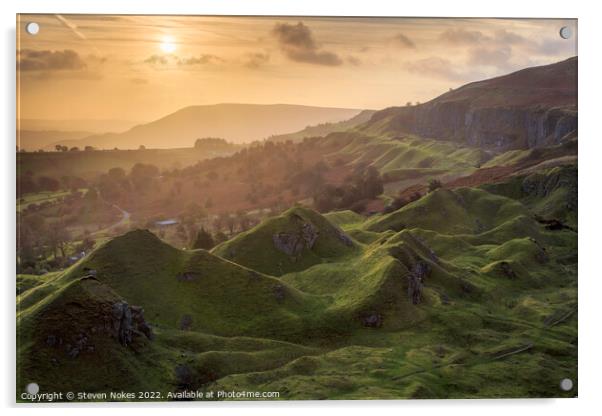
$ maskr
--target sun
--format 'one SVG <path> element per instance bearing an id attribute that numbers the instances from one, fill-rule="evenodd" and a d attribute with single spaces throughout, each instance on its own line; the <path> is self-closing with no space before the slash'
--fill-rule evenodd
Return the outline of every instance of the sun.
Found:
<path id="1" fill-rule="evenodd" d="M 166 53 L 171 53 L 175 52 L 176 48 L 176 46 L 175 39 L 171 36 L 164 36 L 159 46 L 162 51 Z"/>

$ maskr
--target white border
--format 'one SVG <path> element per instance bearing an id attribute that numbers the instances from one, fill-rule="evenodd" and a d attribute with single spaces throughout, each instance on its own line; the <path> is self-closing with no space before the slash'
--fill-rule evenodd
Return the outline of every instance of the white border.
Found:
<path id="1" fill-rule="evenodd" d="M 380 0 L 360 1 L 290 0 L 226 0 L 216 1 L 166 0 L 162 1 L 120 0 L 52 0 L 25 0 L 15 1 L 5 0 L 0 3 L 3 34 L 3 52 L 0 66 L 3 97 L 1 101 L 4 131 L 1 155 L 3 170 L 2 181 L 1 228 L 3 235 L 0 252 L 2 269 L 2 306 L 4 335 L 0 344 L 2 360 L 0 382 L 0 405 L 8 408 L 8 414 L 34 411 L 31 406 L 14 406 L 15 332 L 14 292 L 15 178 L 15 13 L 94 13 L 292 15 L 345 15 L 473 17 L 551 17 L 579 19 L 579 103 L 581 108 L 579 124 L 581 135 L 579 158 L 579 259 L 579 398 L 548 400 L 496 400 L 329 402 L 196 403 L 160 404 L 119 404 L 109 410 L 114 415 L 137 413 L 136 407 L 144 407 L 144 412 L 150 415 L 166 413 L 170 409 L 180 412 L 199 414 L 223 414 L 231 411 L 254 415 L 276 414 L 339 413 L 362 415 L 368 412 L 395 414 L 405 413 L 467 416 L 486 412 L 487 416 L 532 413 L 544 413 L 548 415 L 576 415 L 597 413 L 602 408 L 599 397 L 602 341 L 599 306 L 602 302 L 602 271 L 600 264 L 602 247 L 601 216 L 602 201 L 601 180 L 602 134 L 599 121 L 602 107 L 600 52 L 601 24 L 594 2 L 562 1 L 529 2 L 524 0 L 508 0 L 492 2 L 462 0 L 397 2 Z M 43 406 L 43 414 L 107 414 L 107 405 L 72 405 L 68 406 Z"/>

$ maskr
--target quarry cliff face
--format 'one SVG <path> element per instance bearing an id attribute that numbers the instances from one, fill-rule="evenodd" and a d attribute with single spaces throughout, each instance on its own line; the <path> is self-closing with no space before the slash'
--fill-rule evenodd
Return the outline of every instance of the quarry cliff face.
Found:
<path id="1" fill-rule="evenodd" d="M 577 57 L 566 61 L 542 67 L 531 68 L 502 77 L 470 84 L 442 95 L 429 102 L 414 106 L 388 108 L 374 114 L 365 127 L 378 123 L 384 132 L 396 134 L 412 134 L 424 137 L 452 141 L 493 151 L 503 151 L 555 145 L 577 133 L 577 88 L 576 81 Z"/>

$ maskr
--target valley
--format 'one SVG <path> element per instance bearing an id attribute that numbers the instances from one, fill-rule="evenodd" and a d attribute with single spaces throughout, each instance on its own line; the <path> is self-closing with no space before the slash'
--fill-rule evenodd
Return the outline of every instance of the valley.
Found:
<path id="1" fill-rule="evenodd" d="M 158 134 L 139 150 L 18 151 L 17 340 L 17 391 L 35 379 L 43 391 L 158 391 L 164 400 L 169 392 L 204 391 L 275 391 L 281 400 L 575 397 L 577 391 L 559 391 L 558 382 L 569 377 L 577 385 L 578 147 L 576 88 L 577 57 L 551 65 L 529 68 L 501 77 L 465 85 L 422 104 L 345 115 L 336 121 L 284 131 L 264 140 L 241 144 L 204 134 L 192 147 L 154 148 Z M 110 136 L 106 143 L 117 144 L 118 138 Z"/>

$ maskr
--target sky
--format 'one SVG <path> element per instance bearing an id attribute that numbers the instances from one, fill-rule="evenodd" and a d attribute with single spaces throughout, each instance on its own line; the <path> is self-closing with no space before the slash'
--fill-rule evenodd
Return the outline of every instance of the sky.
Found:
<path id="1" fill-rule="evenodd" d="M 23 119 L 74 120 L 94 120 L 115 119 L 142 122 L 154 120 L 189 105 L 225 103 L 294 104 L 365 109 L 379 109 L 411 102 L 422 102 L 469 82 L 500 75 L 531 66 L 553 63 L 576 55 L 577 24 L 575 20 L 523 19 L 519 20 L 487 19 L 285 17 L 161 16 L 107 15 L 19 15 L 17 28 L 18 116 Z M 27 22 L 38 22 L 41 31 L 34 36 L 25 33 Z M 558 35 L 562 26 L 571 27 L 574 36 L 567 41 Z"/>

